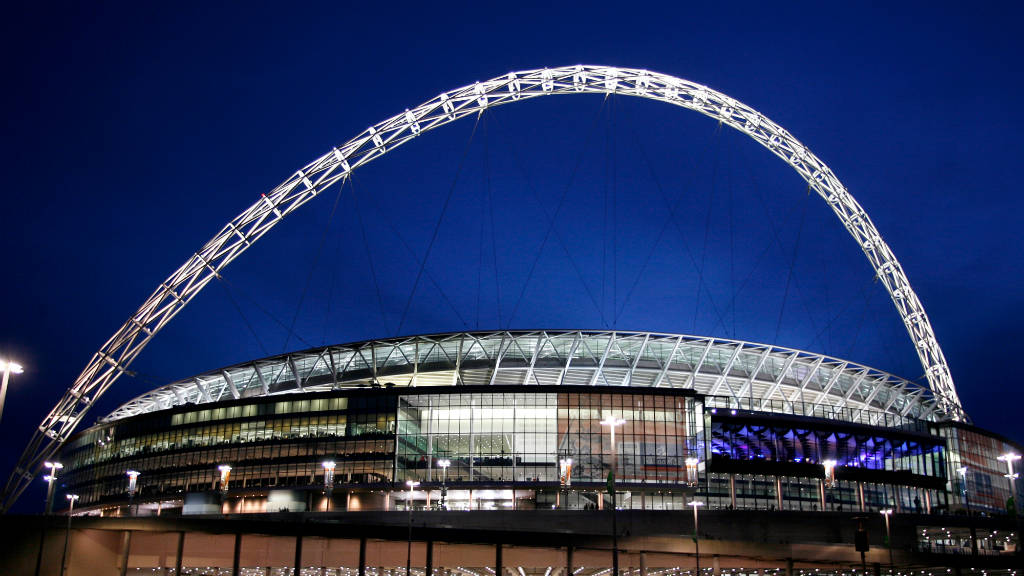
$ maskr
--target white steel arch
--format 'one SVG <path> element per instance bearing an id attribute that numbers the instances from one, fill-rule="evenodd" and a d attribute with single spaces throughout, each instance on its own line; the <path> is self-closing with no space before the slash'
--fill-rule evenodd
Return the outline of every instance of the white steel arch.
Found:
<path id="1" fill-rule="evenodd" d="M 333 184 L 343 183 L 352 171 L 425 132 L 491 107 L 552 94 L 592 93 L 629 95 L 660 101 L 699 112 L 748 135 L 792 167 L 824 199 L 864 252 L 889 294 L 913 342 L 940 411 L 957 421 L 967 419 L 958 399 L 947 363 L 922 305 L 898 261 L 860 205 L 827 166 L 794 136 L 755 110 L 726 95 L 699 84 L 647 70 L 589 65 L 519 71 L 449 91 L 370 127 L 352 139 L 303 167 L 232 220 L 158 287 L 129 320 L 101 347 L 65 394 L 38 427 L 7 482 L 0 505 L 5 511 L 32 481 L 41 462 L 52 456 L 80 423 L 97 398 L 117 380 L 154 335 L 225 267 L 281 220 Z"/>

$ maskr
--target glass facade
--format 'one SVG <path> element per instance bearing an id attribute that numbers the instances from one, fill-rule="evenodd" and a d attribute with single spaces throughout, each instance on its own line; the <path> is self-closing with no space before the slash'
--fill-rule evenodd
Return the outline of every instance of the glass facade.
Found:
<path id="1" fill-rule="evenodd" d="M 439 480 L 438 459 L 451 461 L 447 479 L 452 482 L 527 482 L 558 483 L 560 479 L 559 460 L 572 460 L 569 482 L 604 482 L 614 460 L 617 464 L 616 481 L 623 484 L 686 484 L 686 458 L 705 459 L 699 439 L 703 433 L 703 418 L 694 418 L 694 399 L 678 395 L 587 393 L 489 393 L 402 395 L 398 407 L 397 473 L 400 478 L 431 482 Z M 611 447 L 611 430 L 600 421 L 613 415 L 626 421 L 616 432 L 615 458 Z"/>
<path id="2" fill-rule="evenodd" d="M 168 502 L 168 513 L 180 513 L 189 495 L 207 495 L 202 511 L 228 511 L 386 509 L 603 508 L 610 505 L 605 482 L 614 465 L 619 508 L 681 511 L 696 496 L 713 509 L 876 511 L 891 507 L 898 512 L 953 513 L 966 511 L 968 498 L 973 513 L 1005 513 L 1010 487 L 1000 455 L 1020 449 L 973 427 L 919 421 L 863 412 L 845 421 L 839 413 L 830 418 L 745 410 L 687 390 L 593 386 L 492 386 L 405 388 L 382 387 L 229 400 L 215 404 L 189 405 L 101 424 L 73 437 L 59 457 L 66 467 L 61 489 L 79 494 L 81 510 L 116 510 L 127 500 L 128 468 L 141 471 L 136 502 Z M 325 489 L 324 461 L 335 462 L 330 494 Z M 613 449 L 608 417 L 619 418 Z M 957 469 L 967 467 L 967 500 Z M 222 484 L 219 465 L 231 465 L 229 480 Z M 407 480 L 421 483 L 417 491 L 403 490 Z M 889 427 L 865 424 L 890 418 Z"/>

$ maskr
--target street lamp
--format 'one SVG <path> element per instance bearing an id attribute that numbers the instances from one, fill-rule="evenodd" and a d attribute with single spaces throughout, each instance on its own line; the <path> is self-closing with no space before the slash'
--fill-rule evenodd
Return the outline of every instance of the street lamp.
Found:
<path id="1" fill-rule="evenodd" d="M 409 576 L 411 568 L 411 546 L 412 524 L 412 501 L 414 489 L 421 484 L 417 481 L 411 480 L 406 480 L 406 484 L 409 488 L 409 495 L 407 498 L 408 522 L 407 560 L 405 576 Z"/>
<path id="2" fill-rule="evenodd" d="M 224 496 L 227 494 L 232 466 L 226 464 L 218 465 L 218 469 L 220 473 L 220 490 Z"/>
<path id="3" fill-rule="evenodd" d="M 613 572 L 612 576 L 619 576 L 619 564 L 617 540 L 617 526 L 615 476 L 617 469 L 617 451 L 615 441 L 615 433 L 616 427 L 623 425 L 625 420 L 614 415 L 610 415 L 600 422 L 601 425 L 609 426 L 610 432 L 612 455 L 612 466 L 608 476 L 608 490 L 610 493 L 612 501 L 612 525 L 613 547 Z"/>
<path id="4" fill-rule="evenodd" d="M 1020 459 L 1021 455 L 1014 453 L 1007 453 L 997 457 L 998 460 L 1006 462 L 1008 470 L 1008 474 L 1003 475 L 1010 480 L 1010 497 L 1009 504 L 1015 514 L 1017 510 L 1016 499 L 1016 491 L 1015 482 L 1019 475 L 1019 474 L 1013 472 L 1013 462 Z"/>
<path id="5" fill-rule="evenodd" d="M 3 360 L 0 360 L 0 371 L 3 371 L 2 384 L 0 387 L 0 418 L 2 418 L 3 411 L 6 393 L 10 375 L 11 373 L 20 374 L 23 372 L 23 367 L 17 363 Z"/>
<path id="6" fill-rule="evenodd" d="M 137 490 L 137 480 L 140 472 L 133 470 L 128 470 L 126 473 L 129 479 L 128 493 L 129 495 L 129 504 L 128 511 L 131 515 L 134 497 Z"/>
<path id="7" fill-rule="evenodd" d="M 692 500 L 687 504 L 693 508 L 694 522 L 694 534 L 693 538 L 695 545 L 695 565 L 696 563 L 695 575 L 700 576 L 699 553 L 698 511 L 699 507 L 704 505 L 704 502 L 696 500 Z"/>
<path id="8" fill-rule="evenodd" d="M 693 486 L 697 485 L 698 475 L 698 469 L 699 459 L 695 457 L 687 457 L 685 461 L 687 478 L 686 479 L 688 485 Z"/>
<path id="9" fill-rule="evenodd" d="M 884 516 L 886 528 L 887 546 L 889 551 L 890 563 L 891 569 L 894 565 L 892 536 L 890 518 L 893 513 L 893 509 L 890 508 L 879 511 Z"/>
<path id="10" fill-rule="evenodd" d="M 67 570 L 67 564 L 69 544 L 71 523 L 74 505 L 79 498 L 78 494 L 67 494 L 66 497 L 69 501 L 69 507 L 64 547 L 62 556 L 61 569 L 61 576 L 65 574 Z"/>
<path id="11" fill-rule="evenodd" d="M 44 476 L 43 478 L 48 484 L 45 509 L 45 514 L 49 516 L 52 512 L 52 501 L 55 481 L 57 480 L 58 471 L 63 468 L 63 464 L 56 462 L 46 461 L 43 466 L 51 470 L 49 474 Z"/>
<path id="12" fill-rule="evenodd" d="M 333 494 L 334 484 L 334 474 L 336 467 L 336 462 L 328 460 L 321 463 L 324 470 L 324 479 L 325 493 L 327 498 L 326 511 L 330 511 Z"/>
<path id="13" fill-rule="evenodd" d="M 450 460 L 446 459 L 441 459 L 436 463 L 441 467 L 443 471 L 441 495 L 440 508 L 445 511 L 446 508 L 446 499 L 447 491 L 446 484 L 447 470 L 451 464 Z"/>

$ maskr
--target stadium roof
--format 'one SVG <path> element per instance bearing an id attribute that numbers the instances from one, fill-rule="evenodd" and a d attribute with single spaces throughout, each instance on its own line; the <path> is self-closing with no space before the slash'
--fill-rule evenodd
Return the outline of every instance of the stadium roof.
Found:
<path id="1" fill-rule="evenodd" d="M 887 414 L 926 420 L 948 420 L 930 389 L 890 374 L 845 360 L 770 345 L 706 337 L 645 332 L 540 330 L 469 332 L 403 337 L 330 346 L 266 358 L 204 373 L 157 388 L 124 404 L 100 421 L 106 422 L 189 404 L 205 404 L 234 399 L 388 385 L 400 388 L 479 385 L 554 385 L 581 387 L 600 385 L 645 388 L 691 389 L 706 396 L 715 396 L 739 408 L 839 418 L 875 424 Z"/>

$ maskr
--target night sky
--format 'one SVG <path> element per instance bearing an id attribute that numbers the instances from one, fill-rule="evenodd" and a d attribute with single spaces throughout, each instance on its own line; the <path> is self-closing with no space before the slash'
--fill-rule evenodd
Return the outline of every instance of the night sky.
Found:
<path id="1" fill-rule="evenodd" d="M 585 5 L 478 3 L 385 4 L 156 4 L 28 3 L 7 9 L 2 21 L 4 214 L 0 235 L 4 255 L 0 354 L 25 364 L 27 372 L 12 379 L 2 424 L 1 471 L 5 479 L 30 434 L 98 348 L 166 277 L 233 217 L 305 164 L 377 122 L 454 88 L 519 70 L 587 63 L 650 69 L 708 85 L 755 108 L 787 129 L 830 166 L 866 210 L 903 265 L 932 321 L 965 408 L 978 425 L 1024 441 L 1017 408 L 1024 403 L 1017 359 L 1017 333 L 1024 320 L 1024 261 L 1018 169 L 1023 155 L 1021 7 L 1010 3 L 860 4 L 847 8 L 800 2 L 741 5 L 590 3 Z M 161 332 L 89 416 L 90 423 L 130 398 L 170 381 L 247 360 L 320 345 L 407 334 L 502 328 L 608 328 L 698 334 L 768 343 L 838 356 L 924 383 L 922 371 L 894 308 L 853 240 L 795 172 L 748 138 L 692 112 L 629 97 L 592 95 L 543 98 L 491 110 L 428 134 L 357 171 L 350 187 L 330 189 L 261 239 Z M 40 495 L 29 491 L 18 508 L 38 512 Z"/>

